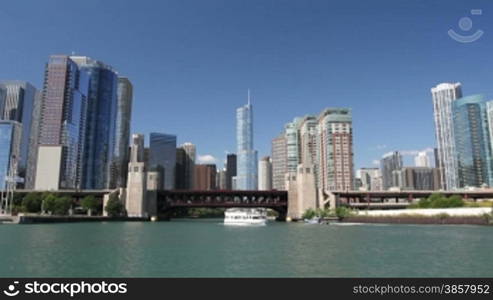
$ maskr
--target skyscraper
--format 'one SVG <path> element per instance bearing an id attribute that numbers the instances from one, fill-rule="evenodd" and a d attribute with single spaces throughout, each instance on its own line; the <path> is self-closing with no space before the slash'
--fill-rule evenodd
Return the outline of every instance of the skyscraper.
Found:
<path id="1" fill-rule="evenodd" d="M 81 188 L 86 189 L 100 189 L 109 188 L 110 170 L 115 152 L 116 140 L 116 125 L 118 105 L 118 76 L 115 70 L 110 66 L 98 61 L 85 56 L 70 56 L 70 59 L 76 63 L 81 71 L 88 72 L 90 83 L 87 104 L 86 125 L 83 158 Z"/>
<path id="2" fill-rule="evenodd" d="M 301 159 L 300 154 L 300 148 L 299 127 L 301 122 L 303 121 L 302 118 L 295 118 L 293 121 L 285 125 L 285 129 L 287 161 L 287 172 L 291 173 L 293 174 L 297 172 L 297 168 L 300 163 Z"/>
<path id="3" fill-rule="evenodd" d="M 267 156 L 262 158 L 259 162 L 259 166 L 258 170 L 259 170 L 258 176 L 259 180 L 258 187 L 259 190 L 272 190 L 272 165 L 271 160 L 269 156 Z"/>
<path id="4" fill-rule="evenodd" d="M 178 147 L 176 150 L 176 155 L 175 176 L 175 189 L 180 190 L 185 190 L 185 167 L 186 155 L 185 151 L 182 147 Z"/>
<path id="5" fill-rule="evenodd" d="M 188 189 L 193 189 L 194 179 L 195 168 L 196 154 L 196 147 L 194 144 L 190 143 L 185 143 L 181 146 L 185 152 L 184 176 L 185 188 Z"/>
<path id="6" fill-rule="evenodd" d="M 150 133 L 149 167 L 150 171 L 156 171 L 161 172 L 163 183 L 162 185 L 165 189 L 170 190 L 175 188 L 175 177 L 176 155 L 176 136 L 174 135 L 159 133 Z"/>
<path id="7" fill-rule="evenodd" d="M 21 134 L 20 151 L 18 159 L 18 175 L 24 179 L 26 179 L 28 161 L 33 159 L 37 154 L 35 141 L 31 140 L 31 136 L 37 134 L 38 124 L 34 121 L 39 121 L 39 117 L 35 113 L 35 105 L 40 105 L 35 102 L 39 99 L 37 90 L 30 83 L 22 81 L 5 81 L 0 83 L 0 87 L 4 88 L 5 94 L 4 105 L 0 110 L 1 112 L 0 119 L 5 120 L 10 120 L 19 122 L 21 126 Z"/>
<path id="8" fill-rule="evenodd" d="M 257 190 L 258 179 L 257 178 L 257 151 L 253 149 L 253 115 L 252 106 L 250 100 L 250 92 L 248 92 L 248 103 L 245 105 L 237 109 L 237 146 L 238 164 L 236 180 L 237 188 L 239 190 Z"/>
<path id="9" fill-rule="evenodd" d="M 318 142 L 319 138 L 319 131 L 318 133 L 319 126 L 317 118 L 314 116 L 305 116 L 299 126 L 299 141 L 300 161 L 313 168 L 313 172 L 317 189 L 319 184 L 319 154 L 320 154 Z"/>
<path id="10" fill-rule="evenodd" d="M 176 176 L 175 180 L 176 184 L 175 188 L 178 189 L 189 190 L 193 189 L 195 168 L 196 152 L 196 147 L 191 143 L 185 143 L 178 148 L 177 147 L 176 166 Z"/>
<path id="11" fill-rule="evenodd" d="M 452 190 L 458 188 L 457 167 L 455 145 L 453 120 L 452 103 L 457 99 L 462 97 L 461 84 L 459 83 L 442 83 L 431 89 L 433 101 L 435 127 L 435 131 L 438 153 L 438 166 L 441 179 L 441 187 L 447 190 Z"/>
<path id="12" fill-rule="evenodd" d="M 393 151 L 395 152 L 391 152 L 384 154 L 380 162 L 382 178 L 382 184 L 383 190 L 387 190 L 392 187 L 397 185 L 395 181 L 393 172 L 401 170 L 403 166 L 403 160 L 401 154 L 397 151 Z"/>
<path id="13" fill-rule="evenodd" d="M 272 154 L 272 183 L 273 189 L 280 190 L 285 190 L 286 188 L 285 184 L 286 178 L 285 178 L 287 171 L 287 151 L 286 138 L 284 134 L 282 134 L 276 138 L 272 140 L 272 151 L 271 156 Z"/>
<path id="14" fill-rule="evenodd" d="M 216 189 L 216 164 L 199 164 L 195 166 L 195 173 L 194 177 L 195 181 L 194 186 L 196 190 L 212 190 Z"/>
<path id="15" fill-rule="evenodd" d="M 231 190 L 233 189 L 233 179 L 237 174 L 237 155 L 235 154 L 229 154 L 227 155 L 226 168 L 226 189 Z"/>
<path id="16" fill-rule="evenodd" d="M 216 188 L 220 190 L 227 190 L 226 181 L 227 176 L 227 172 L 225 168 L 223 169 L 218 171 L 216 177 Z"/>
<path id="17" fill-rule="evenodd" d="M 488 128 L 488 123 L 486 103 L 482 95 L 474 95 L 455 100 L 452 105 L 453 111 L 453 117 L 454 133 L 457 168 L 457 188 L 472 187 L 479 187 L 483 185 L 493 186 L 493 170 L 490 135 Z"/>
<path id="18" fill-rule="evenodd" d="M 128 170 L 129 149 L 131 116 L 133 96 L 133 86 L 129 79 L 125 77 L 118 77 L 117 104 L 115 145 L 113 156 L 113 160 L 111 163 L 111 172 L 109 186 L 111 188 L 126 186 L 126 181 Z"/>
<path id="19" fill-rule="evenodd" d="M 352 141 L 352 117 L 350 109 L 342 108 L 328 108 L 321 113 L 319 117 L 319 136 L 318 145 L 320 150 L 319 187 L 325 190 L 352 190 L 354 186 L 353 155 Z"/>
<path id="20" fill-rule="evenodd" d="M 46 67 L 40 115 L 38 153 L 35 188 L 41 190 L 60 189 L 72 189 L 77 188 L 81 185 L 83 155 L 85 139 L 86 111 L 87 100 L 89 92 L 89 74 L 85 71 L 80 69 L 68 56 L 60 55 L 52 55 Z"/>

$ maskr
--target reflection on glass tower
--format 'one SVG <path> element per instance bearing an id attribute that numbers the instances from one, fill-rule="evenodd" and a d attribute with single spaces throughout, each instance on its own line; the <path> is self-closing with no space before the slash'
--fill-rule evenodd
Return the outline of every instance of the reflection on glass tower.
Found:
<path id="1" fill-rule="evenodd" d="M 70 59 L 75 62 L 81 71 L 87 72 L 90 82 L 87 100 L 85 138 L 85 144 L 82 169 L 81 188 L 86 189 L 103 189 L 109 187 L 110 166 L 113 161 L 116 142 L 116 125 L 118 105 L 117 91 L 118 87 L 118 76 L 115 70 L 110 66 L 86 56 L 70 56 Z"/>
<path id="2" fill-rule="evenodd" d="M 161 173 L 163 180 L 162 184 L 163 188 L 170 190 L 175 188 L 175 177 L 176 155 L 176 135 L 173 135 L 161 133 L 154 133 L 150 133 L 150 143 L 149 166 L 150 171 L 157 171 Z"/>
<path id="3" fill-rule="evenodd" d="M 257 178 L 257 152 L 253 148 L 253 115 L 252 106 L 250 100 L 250 91 L 248 91 L 248 103 L 245 105 L 237 109 L 237 164 L 236 188 L 239 190 L 257 190 L 258 179 Z"/>

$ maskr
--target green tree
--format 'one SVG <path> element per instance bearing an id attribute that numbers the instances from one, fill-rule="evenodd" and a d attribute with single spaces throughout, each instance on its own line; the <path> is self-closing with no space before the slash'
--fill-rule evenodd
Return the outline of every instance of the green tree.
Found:
<path id="1" fill-rule="evenodd" d="M 418 206 L 420 208 L 447 208 L 460 207 L 464 206 L 464 202 L 463 200 L 460 196 L 456 195 L 451 196 L 447 198 L 442 194 L 439 193 L 435 193 L 426 199 L 423 199 L 419 201 Z"/>
<path id="2" fill-rule="evenodd" d="M 454 195 L 449 197 L 447 203 L 448 207 L 463 207 L 465 203 L 461 197 L 457 195 Z"/>
<path id="3" fill-rule="evenodd" d="M 353 213 L 350 208 L 344 207 L 337 207 L 336 210 L 336 216 L 340 218 L 343 218 L 351 216 Z"/>
<path id="4" fill-rule="evenodd" d="M 48 212 L 52 214 L 55 213 L 56 206 L 56 202 L 57 198 L 54 194 L 50 193 L 43 193 L 42 198 L 42 210 Z"/>
<path id="5" fill-rule="evenodd" d="M 24 212 L 33 213 L 37 213 L 41 211 L 42 198 L 42 194 L 34 192 L 35 193 L 29 193 L 23 198 L 21 203 L 22 211 Z"/>
<path id="6" fill-rule="evenodd" d="M 317 216 L 316 211 L 310 208 L 311 209 L 307 209 L 302 216 L 303 219 L 311 219 Z"/>
<path id="7" fill-rule="evenodd" d="M 81 206 L 86 210 L 88 215 L 91 216 L 93 212 L 98 211 L 99 209 L 100 204 L 98 200 L 93 196 L 92 195 L 88 195 L 81 200 Z"/>
<path id="8" fill-rule="evenodd" d="M 125 209 L 119 198 L 117 194 L 113 193 L 114 194 L 111 194 L 107 203 L 105 207 L 105 210 L 110 217 L 114 217 L 121 216 L 125 215 Z"/>
<path id="9" fill-rule="evenodd" d="M 72 204 L 72 198 L 71 198 L 67 196 L 63 196 L 65 197 L 56 198 L 55 200 L 55 204 L 54 213 L 57 215 L 67 215 L 70 208 L 71 208 Z"/>

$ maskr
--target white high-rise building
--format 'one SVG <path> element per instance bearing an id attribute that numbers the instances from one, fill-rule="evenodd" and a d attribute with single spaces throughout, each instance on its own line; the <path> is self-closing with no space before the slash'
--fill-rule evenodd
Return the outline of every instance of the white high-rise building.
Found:
<path id="1" fill-rule="evenodd" d="M 416 168 L 417 167 L 431 167 L 430 158 L 428 155 L 429 154 L 425 151 L 421 151 L 417 153 L 419 154 L 417 155 L 416 155 L 414 159 Z"/>
<path id="2" fill-rule="evenodd" d="M 262 158 L 259 162 L 258 172 L 258 189 L 261 190 L 272 190 L 272 165 L 271 160 L 269 156 L 267 156 Z"/>
<path id="3" fill-rule="evenodd" d="M 272 188 L 278 190 L 286 190 L 285 183 L 285 176 L 287 172 L 287 151 L 286 138 L 284 134 L 282 134 L 276 138 L 272 140 L 272 155 L 271 159 L 272 163 Z"/>
<path id="4" fill-rule="evenodd" d="M 456 152 L 455 150 L 454 133 L 452 105 L 453 101 L 462 97 L 461 84 L 459 83 L 442 83 L 431 89 L 433 101 L 436 139 L 437 143 L 438 161 L 439 165 L 441 186 L 446 190 L 452 190 L 458 187 Z"/>

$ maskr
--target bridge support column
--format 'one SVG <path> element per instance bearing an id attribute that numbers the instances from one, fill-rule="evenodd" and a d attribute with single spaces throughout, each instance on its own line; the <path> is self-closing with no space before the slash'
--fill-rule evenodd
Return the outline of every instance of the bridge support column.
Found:
<path id="1" fill-rule="evenodd" d="M 313 170 L 313 165 L 304 163 L 298 166 L 296 174 L 288 174 L 288 178 L 287 185 L 289 193 L 288 196 L 288 216 L 293 220 L 301 219 L 305 211 L 309 209 L 317 209 L 317 192 Z"/>

